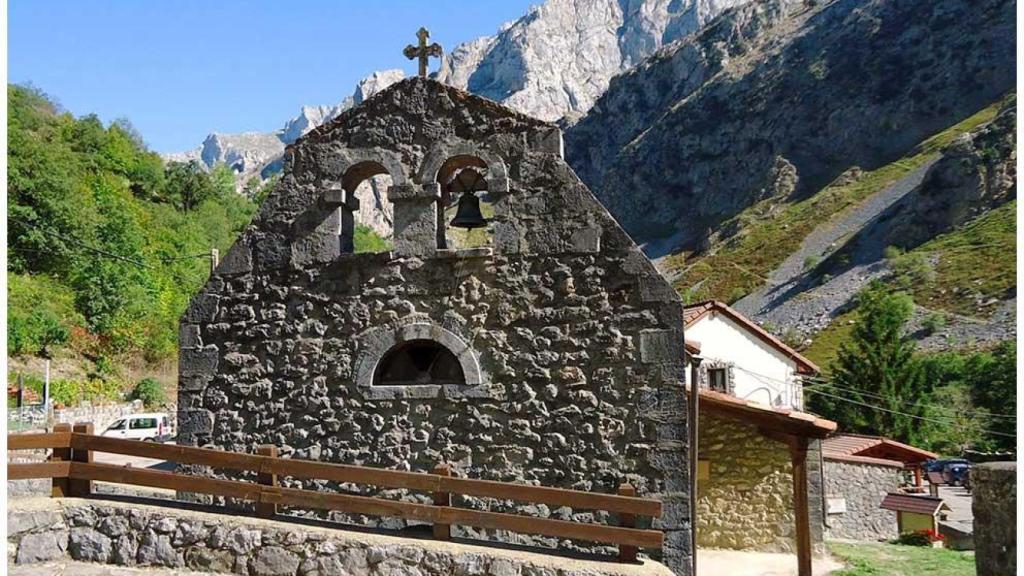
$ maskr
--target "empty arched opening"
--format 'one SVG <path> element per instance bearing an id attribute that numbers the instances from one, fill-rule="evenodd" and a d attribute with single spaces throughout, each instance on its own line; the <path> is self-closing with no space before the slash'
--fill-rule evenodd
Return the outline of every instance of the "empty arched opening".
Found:
<path id="1" fill-rule="evenodd" d="M 373 386 L 452 385 L 462 385 L 466 383 L 464 372 L 458 358 L 445 346 L 432 340 L 418 339 L 400 343 L 391 348 L 380 360 L 374 373 Z"/>
<path id="2" fill-rule="evenodd" d="M 363 161 L 349 167 L 342 176 L 341 185 L 345 192 L 346 203 L 343 207 L 341 232 L 343 249 L 350 246 L 352 252 L 380 252 L 389 250 L 393 231 L 393 205 L 388 201 L 387 192 L 393 181 L 387 169 L 381 163 L 374 161 Z"/>
<path id="3" fill-rule="evenodd" d="M 495 214 L 488 191 L 488 164 L 478 157 L 470 155 L 456 155 L 445 161 L 437 172 L 437 179 L 441 191 L 440 208 L 438 212 L 438 247 L 458 249 L 491 246 L 493 235 L 491 220 Z"/>

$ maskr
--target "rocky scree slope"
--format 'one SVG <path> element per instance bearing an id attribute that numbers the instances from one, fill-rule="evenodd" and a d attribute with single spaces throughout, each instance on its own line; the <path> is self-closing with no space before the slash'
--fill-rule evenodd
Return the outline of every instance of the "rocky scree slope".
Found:
<path id="1" fill-rule="evenodd" d="M 1014 2 L 1010 0 L 940 0 L 932 2 L 909 0 L 837 0 L 814 7 L 771 0 L 730 9 L 702 30 L 665 47 L 641 65 L 615 79 L 587 116 L 566 132 L 566 151 L 570 164 L 636 240 L 647 243 L 649 253 L 657 257 L 674 251 L 707 249 L 710 243 L 740 231 L 719 229 L 720 225 L 757 201 L 775 196 L 785 203 L 811 195 L 851 167 L 875 168 L 897 159 L 922 140 L 993 102 L 1014 86 Z"/>

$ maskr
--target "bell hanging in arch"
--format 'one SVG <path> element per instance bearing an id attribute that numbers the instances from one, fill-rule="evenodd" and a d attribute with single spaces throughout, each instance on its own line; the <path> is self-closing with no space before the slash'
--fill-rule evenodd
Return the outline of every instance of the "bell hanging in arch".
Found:
<path id="1" fill-rule="evenodd" d="M 459 199 L 456 214 L 449 224 L 453 227 L 468 229 L 482 228 L 487 226 L 487 219 L 483 217 L 480 207 L 480 199 L 471 191 L 465 191 Z"/>

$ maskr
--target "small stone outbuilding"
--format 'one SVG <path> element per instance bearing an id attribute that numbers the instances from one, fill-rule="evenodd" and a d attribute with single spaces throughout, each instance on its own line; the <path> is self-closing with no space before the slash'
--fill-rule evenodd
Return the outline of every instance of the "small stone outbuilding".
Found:
<path id="1" fill-rule="evenodd" d="M 395 84 L 287 147 L 281 181 L 191 304 L 180 322 L 179 442 L 251 453 L 259 444 L 275 444 L 284 456 L 396 469 L 427 470 L 442 462 L 451 464 L 456 475 L 614 493 L 621 482 L 634 483 L 639 494 L 664 500 L 664 517 L 654 525 L 667 533 L 662 560 L 679 574 L 687 574 L 690 549 L 682 304 L 674 290 L 564 162 L 559 128 L 426 78 L 412 78 Z M 393 182 L 387 195 L 394 208 L 393 251 L 352 254 L 357 185 L 382 173 Z M 494 208 L 489 248 L 451 249 L 445 212 L 467 189 L 487 198 Z M 567 519 L 591 519 L 592 513 L 534 506 L 528 513 Z M 338 491 L 337 485 L 285 479 L 290 485 Z M 509 502 L 475 501 L 473 507 L 506 510 L 518 506 Z M 515 537 L 517 541 L 561 545 L 553 539 Z M 472 530 L 475 537 L 509 537 Z M 395 497 L 423 499 L 427 496 L 395 493 Z"/>
<path id="2" fill-rule="evenodd" d="M 902 481 L 903 464 L 897 461 L 835 453 L 824 452 L 825 538 L 870 541 L 888 540 L 899 536 L 896 512 L 881 507 L 881 503 L 887 494 L 898 491 Z"/>

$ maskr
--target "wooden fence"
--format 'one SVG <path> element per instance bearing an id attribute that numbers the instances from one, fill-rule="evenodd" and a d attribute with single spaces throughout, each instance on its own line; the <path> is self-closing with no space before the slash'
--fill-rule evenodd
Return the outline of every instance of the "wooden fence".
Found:
<path id="1" fill-rule="evenodd" d="M 662 531 L 635 528 L 637 516 L 661 517 L 662 505 L 659 501 L 635 497 L 635 488 L 623 483 L 615 495 L 493 481 L 452 477 L 446 465 L 440 465 L 431 473 L 408 472 L 277 457 L 276 446 L 260 446 L 257 455 L 122 439 L 93 435 L 92 424 L 58 425 L 49 433 L 8 435 L 8 450 L 53 449 L 47 462 L 8 465 L 8 480 L 52 478 L 52 497 L 91 495 L 94 480 L 235 498 L 255 502 L 257 515 L 272 517 L 280 506 L 334 510 L 349 513 L 400 518 L 432 523 L 435 538 L 448 539 L 453 524 L 618 545 L 620 561 L 635 562 L 638 548 L 659 549 L 663 541 Z M 616 526 L 578 522 L 452 507 L 452 494 L 500 499 L 617 513 L 619 520 Z M 280 487 L 279 476 L 351 483 L 432 493 L 433 505 L 382 499 L 374 497 Z M 143 457 L 230 470 L 256 472 L 257 482 L 220 479 L 93 462 L 95 452 Z"/>

